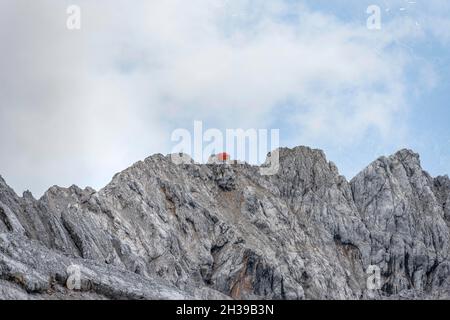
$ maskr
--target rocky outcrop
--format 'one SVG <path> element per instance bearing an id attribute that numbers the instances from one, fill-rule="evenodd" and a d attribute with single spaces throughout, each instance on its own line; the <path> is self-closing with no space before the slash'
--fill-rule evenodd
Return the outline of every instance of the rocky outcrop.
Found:
<path id="1" fill-rule="evenodd" d="M 450 251 L 449 211 L 450 183 L 448 177 L 433 178 L 421 169 L 418 155 L 405 149 L 388 158 L 380 158 L 349 182 L 339 172 L 334 164 L 327 161 L 323 151 L 303 147 L 280 150 L 280 171 L 274 176 L 262 176 L 258 167 L 242 164 L 175 164 L 170 156 L 154 155 L 117 174 L 103 190 L 52 187 L 38 201 L 28 192 L 19 198 L 0 177 L 0 298 L 9 299 L 225 299 L 327 299 L 450 298 L 448 255 Z M 67 268 L 73 264 L 82 268 L 82 290 L 70 290 L 65 286 L 70 274 Z M 367 286 L 368 272 L 374 265 L 381 271 L 381 286 L 376 290 Z"/>
<path id="2" fill-rule="evenodd" d="M 445 219 L 444 207 L 441 199 L 445 191 L 436 193 L 435 180 L 422 170 L 418 155 L 408 150 L 403 150 L 388 158 L 383 157 L 377 160 L 351 181 L 355 202 L 363 220 L 371 234 L 371 263 L 380 266 L 384 279 L 383 292 L 389 295 L 394 295 L 408 290 L 418 294 L 430 294 L 439 296 L 448 290 L 449 263 L 448 259 L 450 247 L 449 229 Z"/>

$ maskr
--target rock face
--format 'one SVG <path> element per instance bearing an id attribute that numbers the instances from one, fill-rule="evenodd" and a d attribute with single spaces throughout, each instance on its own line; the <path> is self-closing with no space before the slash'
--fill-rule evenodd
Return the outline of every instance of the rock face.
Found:
<path id="1" fill-rule="evenodd" d="M 371 263 L 379 265 L 385 278 L 383 291 L 388 294 L 399 294 L 408 290 L 413 294 L 430 294 L 436 297 L 448 297 L 450 265 L 448 259 L 450 247 L 449 227 L 445 218 L 445 202 L 449 195 L 448 180 L 446 186 L 444 178 L 433 179 L 421 169 L 419 156 L 408 150 L 402 150 L 393 156 L 379 159 L 354 178 L 351 183 L 355 201 L 363 221 L 371 233 Z"/>
<path id="2" fill-rule="evenodd" d="M 261 176 L 258 167 L 245 164 L 229 165 L 174 164 L 169 156 L 155 155 L 121 172 L 102 190 L 51 187 L 38 201 L 28 192 L 19 198 L 0 177 L 0 298 L 7 299 L 333 299 L 349 299 L 450 298 L 450 264 L 448 258 L 450 251 L 450 181 L 448 177 L 433 178 L 421 169 L 419 157 L 411 151 L 403 150 L 388 158 L 382 157 L 370 165 L 350 182 L 340 175 L 335 165 L 327 161 L 323 152 L 304 147 L 280 150 L 280 171 L 274 176 Z M 66 285 L 71 275 L 69 266 L 77 266 L 81 271 L 79 290 L 69 290 Z M 368 270 L 380 270 L 380 286 L 374 289 L 368 285 Z"/>

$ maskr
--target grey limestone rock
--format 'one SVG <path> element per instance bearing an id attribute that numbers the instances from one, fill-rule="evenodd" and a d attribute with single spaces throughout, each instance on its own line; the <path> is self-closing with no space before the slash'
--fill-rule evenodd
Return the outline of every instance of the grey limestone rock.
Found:
<path id="1" fill-rule="evenodd" d="M 381 157 L 348 182 L 338 171 L 335 165 L 327 160 L 323 152 L 305 147 L 298 147 L 293 149 L 279 148 L 280 161 L 278 174 L 270 176 L 261 175 L 259 167 L 246 164 L 219 164 L 173 163 L 171 156 L 154 155 L 115 175 L 111 182 L 101 190 L 52 187 L 38 200 L 28 192 L 19 198 L 0 176 L 0 298 L 7 299 L 375 299 L 433 298 L 446 299 L 450 297 L 450 266 L 448 259 L 450 248 L 450 182 L 448 177 L 431 178 L 421 167 L 418 155 L 408 150 L 403 150 L 390 157 Z M 83 283 L 82 290 L 71 291 L 66 286 L 69 265 L 81 265 Z M 381 286 L 375 290 L 367 285 L 369 268 L 379 267 Z"/>

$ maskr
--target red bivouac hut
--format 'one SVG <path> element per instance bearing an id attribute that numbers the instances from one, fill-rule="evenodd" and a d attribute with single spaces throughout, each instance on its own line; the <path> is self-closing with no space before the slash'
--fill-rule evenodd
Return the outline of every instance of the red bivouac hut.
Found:
<path id="1" fill-rule="evenodd" d="M 226 162 L 230 160 L 230 155 L 228 153 L 222 152 L 224 153 L 219 153 L 217 156 L 217 158 L 219 161 Z"/>

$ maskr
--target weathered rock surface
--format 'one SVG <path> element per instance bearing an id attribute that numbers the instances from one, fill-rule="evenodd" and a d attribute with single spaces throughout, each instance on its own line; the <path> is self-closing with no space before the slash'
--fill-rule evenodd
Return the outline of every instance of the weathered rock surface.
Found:
<path id="1" fill-rule="evenodd" d="M 398 294 L 406 290 L 414 290 L 416 294 L 432 294 L 436 296 L 446 295 L 449 288 L 449 273 L 450 267 L 448 259 L 450 246 L 449 228 L 445 220 L 444 205 L 440 199 L 444 198 L 445 191 L 436 192 L 434 179 L 421 169 L 419 156 L 408 150 L 403 150 L 388 158 L 380 158 L 351 181 L 355 201 L 362 218 L 371 234 L 371 263 L 380 266 L 385 279 L 383 291 L 389 294 Z M 450 189 L 446 190 L 448 197 Z"/>
<path id="2" fill-rule="evenodd" d="M 350 182 L 340 175 L 335 165 L 327 161 L 323 152 L 304 147 L 280 150 L 280 171 L 274 176 L 262 176 L 258 167 L 245 164 L 231 165 L 176 165 L 169 156 L 155 155 L 135 164 L 119 174 L 102 190 L 51 187 L 39 201 L 28 192 L 19 198 L 0 176 L 0 298 L 7 299 L 263 299 L 347 299 L 450 298 L 450 265 L 448 259 L 450 251 L 450 181 L 448 177 L 431 178 L 421 167 L 418 155 L 408 150 L 403 150 L 388 158 L 382 157 L 370 165 Z M 70 264 L 82 267 L 82 290 L 72 291 L 66 288 Z M 367 283 L 369 266 L 377 266 L 381 271 L 381 289 L 369 290 Z"/>

